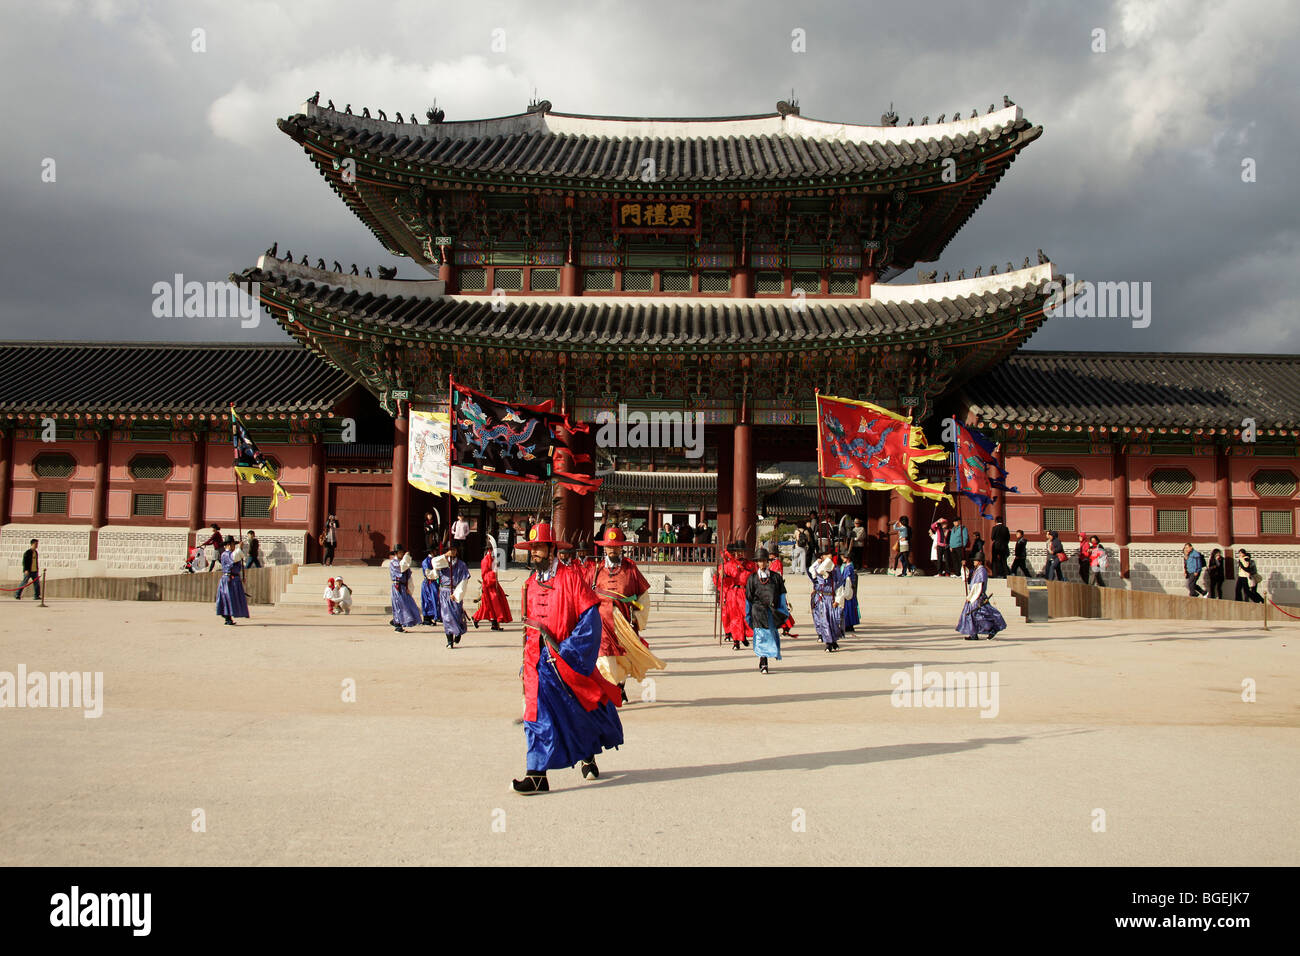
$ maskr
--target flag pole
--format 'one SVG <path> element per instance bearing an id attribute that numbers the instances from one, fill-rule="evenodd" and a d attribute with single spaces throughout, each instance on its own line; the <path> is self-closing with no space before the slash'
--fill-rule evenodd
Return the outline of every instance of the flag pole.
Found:
<path id="1" fill-rule="evenodd" d="M 454 423 L 453 392 L 453 380 L 449 373 L 448 406 L 448 459 L 447 463 L 448 485 L 446 509 L 446 520 L 443 533 L 449 545 L 451 538 L 452 484 L 452 472 L 454 457 Z"/>
<path id="2" fill-rule="evenodd" d="M 239 534 L 239 545 L 242 549 L 242 512 L 238 473 L 233 465 L 238 461 L 237 446 L 235 440 L 235 425 L 236 415 L 233 400 L 230 404 L 231 433 L 232 439 L 232 474 L 234 483 L 237 526 Z M 220 553 L 218 548 L 215 558 L 219 559 Z"/>

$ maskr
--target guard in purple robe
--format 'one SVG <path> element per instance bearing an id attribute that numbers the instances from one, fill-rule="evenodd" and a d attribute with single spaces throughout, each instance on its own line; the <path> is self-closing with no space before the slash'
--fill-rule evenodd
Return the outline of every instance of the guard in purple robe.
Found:
<path id="1" fill-rule="evenodd" d="M 431 550 L 422 562 L 421 609 L 423 616 L 423 624 L 431 625 L 440 621 L 437 575 L 435 564 L 437 559 Z"/>
<path id="2" fill-rule="evenodd" d="M 822 556 L 808 568 L 807 574 L 812 582 L 811 609 L 814 626 L 828 653 L 838 650 L 838 641 L 843 635 L 843 608 L 838 595 L 839 588 L 834 558 L 834 547 L 828 542 L 821 547 Z"/>
<path id="3" fill-rule="evenodd" d="M 405 627 L 418 625 L 421 620 L 420 609 L 409 591 L 409 585 L 411 574 L 411 556 L 399 546 L 390 552 L 389 570 L 392 583 L 391 600 L 393 614 L 392 625 L 399 632 L 404 632 Z"/>
<path id="4" fill-rule="evenodd" d="M 982 553 L 977 553 L 973 559 L 974 569 L 969 580 L 967 595 L 956 630 L 966 635 L 966 640 L 979 640 L 981 631 L 987 634 L 990 641 L 999 631 L 1006 629 L 1006 622 L 998 609 L 991 604 L 987 591 L 988 572 L 985 566 Z"/>
<path id="5" fill-rule="evenodd" d="M 466 621 L 463 605 L 464 592 L 470 575 L 466 564 L 459 559 L 457 545 L 450 545 L 444 553 L 434 560 L 433 566 L 437 573 L 438 603 L 441 619 L 447 638 L 447 647 L 451 648 L 458 644 L 466 629 Z"/>
<path id="6" fill-rule="evenodd" d="M 242 550 L 238 548 L 233 537 L 228 535 L 224 540 L 224 549 L 218 557 L 222 573 L 217 589 L 216 606 L 216 613 L 223 617 L 226 625 L 234 625 L 234 617 L 249 618 L 249 611 L 246 595 L 242 582 L 242 575 L 244 567 Z"/>

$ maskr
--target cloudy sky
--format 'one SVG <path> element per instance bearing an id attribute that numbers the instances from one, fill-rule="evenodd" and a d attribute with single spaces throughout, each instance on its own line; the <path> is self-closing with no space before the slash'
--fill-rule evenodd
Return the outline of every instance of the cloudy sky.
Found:
<path id="1" fill-rule="evenodd" d="M 8 7 L 0 47 L 6 118 L 0 179 L 3 238 L 0 337 L 9 339 L 235 341 L 284 337 L 269 321 L 247 330 L 236 320 L 159 319 L 151 311 L 153 284 L 181 273 L 188 279 L 220 279 L 251 264 L 270 242 L 331 261 L 400 265 L 399 277 L 425 274 L 406 260 L 393 262 L 316 174 L 300 149 L 274 127 L 316 89 L 337 103 L 422 113 L 436 99 L 450 121 L 521 112 L 535 89 L 561 112 L 643 116 L 708 116 L 769 112 L 793 87 L 806 117 L 874 125 L 891 102 L 902 118 L 981 111 L 1007 94 L 1046 132 L 1026 150 L 935 266 L 942 272 L 1021 261 L 1040 247 L 1079 279 L 1151 282 L 1152 322 L 1145 330 L 1122 320 L 1055 319 L 1031 340 L 1031 347 L 1300 353 L 1297 166 L 1300 6 L 1288 0 L 1237 3 L 1185 0 L 1005 4 L 996 15 L 988 5 L 963 2 L 798 4 L 777 0 L 628 3 L 432 3 L 427 0 L 346 0 L 175 2 L 47 0 Z M 806 52 L 791 50 L 794 30 L 805 30 Z M 1245 160 L 1253 160 L 1256 182 L 1242 182 Z M 42 181 L 52 159 L 54 182 Z"/>

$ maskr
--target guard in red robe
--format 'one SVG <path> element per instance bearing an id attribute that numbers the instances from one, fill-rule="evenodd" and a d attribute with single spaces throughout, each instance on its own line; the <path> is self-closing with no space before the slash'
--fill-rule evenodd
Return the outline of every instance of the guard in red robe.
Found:
<path id="1" fill-rule="evenodd" d="M 524 724 L 527 742 L 526 777 L 512 781 L 515 792 L 528 795 L 549 791 L 547 771 L 581 763 L 584 780 L 599 777 L 594 754 L 623 744 L 623 732 L 616 708 L 622 703 L 618 688 L 601 676 L 596 665 L 601 636 L 600 601 L 577 567 L 561 565 L 555 557 L 557 549 L 571 547 L 554 539 L 550 524 L 541 524 L 526 546 L 530 549 L 533 571 L 525 583 L 523 595 L 524 647 L 521 671 L 525 701 Z"/>
<path id="2" fill-rule="evenodd" d="M 724 633 L 733 642 L 733 650 L 739 651 L 742 646 L 748 646 L 752 631 L 745 619 L 745 584 L 755 569 L 754 564 L 744 557 L 744 546 L 737 541 L 727 546 L 727 553 L 722 566 L 719 588 L 721 599 L 721 614 Z"/>
<path id="3" fill-rule="evenodd" d="M 598 664 L 606 677 L 618 684 L 624 702 L 629 701 L 624 687 L 629 670 L 624 661 L 625 651 L 616 634 L 614 615 L 620 615 L 629 622 L 643 644 L 648 647 L 648 643 L 639 637 L 640 623 L 631 602 L 641 599 L 650 590 L 650 585 L 633 562 L 622 552 L 629 542 L 621 528 L 612 525 L 606 531 L 604 537 L 596 541 L 596 545 L 604 550 L 604 556 L 597 566 L 593 581 L 600 604 L 602 632 Z"/>
<path id="4" fill-rule="evenodd" d="M 513 621 L 505 591 L 500 586 L 495 568 L 495 549 L 487 548 L 481 563 L 482 592 L 479 601 L 479 606 L 472 617 L 477 628 L 479 621 L 488 620 L 492 622 L 491 631 L 501 631 L 500 623 Z"/>

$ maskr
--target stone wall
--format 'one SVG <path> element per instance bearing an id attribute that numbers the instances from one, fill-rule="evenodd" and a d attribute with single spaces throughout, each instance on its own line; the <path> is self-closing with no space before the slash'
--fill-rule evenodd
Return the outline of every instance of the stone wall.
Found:
<path id="1" fill-rule="evenodd" d="M 32 537 L 39 539 L 39 560 L 41 568 L 74 568 L 81 562 L 87 560 L 89 554 L 90 526 L 62 525 L 9 524 L 0 529 L 0 571 L 9 576 L 21 578 L 22 555 L 29 548 Z"/>
<path id="2" fill-rule="evenodd" d="M 117 527 L 107 526 L 99 530 L 97 559 L 110 569 L 134 569 L 164 573 L 173 573 L 181 569 L 188 556 L 190 534 L 185 528 L 128 526 Z"/>

